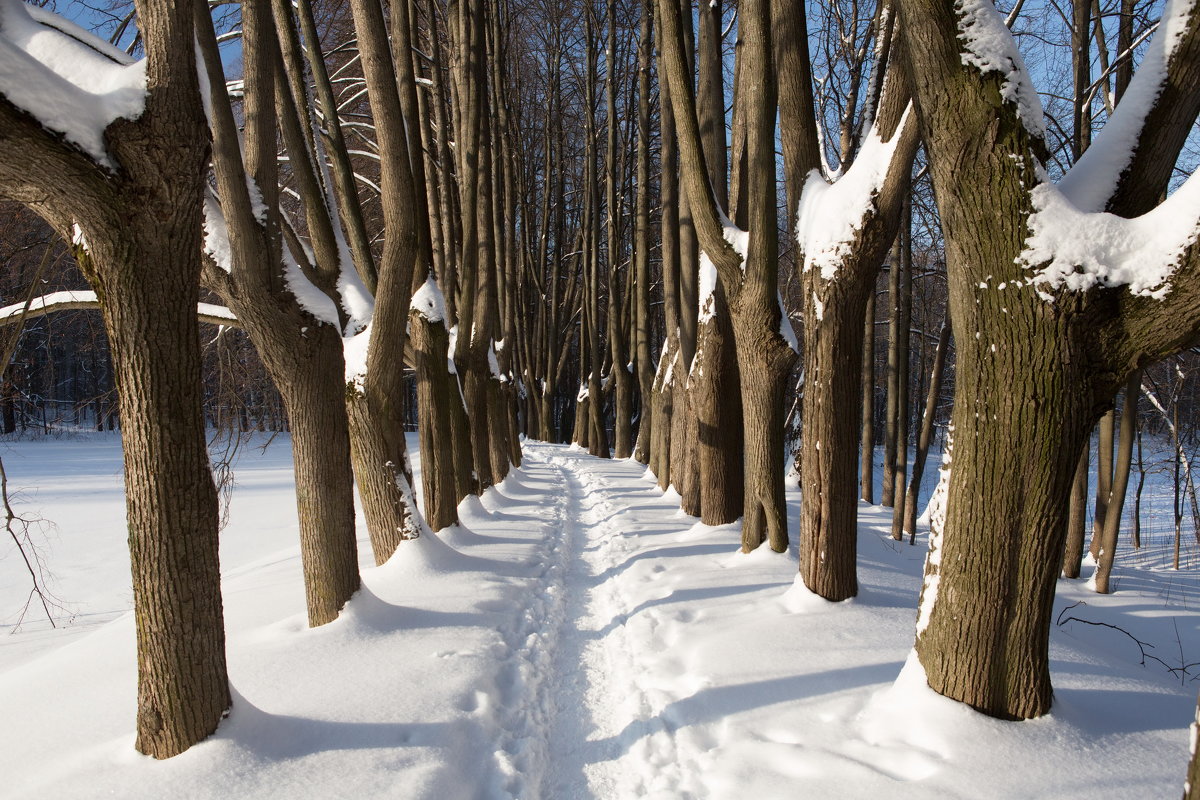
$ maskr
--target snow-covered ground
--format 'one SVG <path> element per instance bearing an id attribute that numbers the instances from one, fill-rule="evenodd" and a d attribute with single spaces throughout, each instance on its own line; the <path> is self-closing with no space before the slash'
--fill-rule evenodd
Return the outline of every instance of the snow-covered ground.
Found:
<path id="1" fill-rule="evenodd" d="M 305 629 L 288 441 L 241 448 L 222 554 L 233 709 L 215 736 L 173 760 L 158 763 L 132 751 L 136 683 L 118 439 L 103 435 L 6 443 L 0 447 L 19 512 L 54 521 L 55 528 L 33 532 L 63 608 L 53 631 L 31 607 L 19 629 L 13 623 L 28 594 L 28 576 L 10 542 L 0 549 L 0 769 L 5 797 L 290 798 L 695 798 L 1016 797 L 1159 798 L 1179 795 L 1197 687 L 1142 654 L 1130 635 L 1083 621 L 1113 624 L 1152 646 L 1147 652 L 1174 668 L 1200 659 L 1200 587 L 1194 555 L 1180 573 L 1166 568 L 1156 539 L 1135 562 L 1118 557 L 1118 594 L 1099 598 L 1079 582 L 1060 582 L 1057 607 L 1078 618 L 1053 629 L 1051 653 L 1057 700 L 1051 716 L 1022 724 L 994 721 L 932 694 L 903 667 L 911 647 L 924 544 L 896 544 L 885 536 L 886 510 L 863 505 L 860 528 L 860 597 L 832 605 L 795 586 L 795 554 L 739 553 L 736 526 L 706 527 L 682 515 L 635 462 L 601 461 L 565 447 L 526 442 L 526 465 L 481 499 L 464 502 L 461 527 L 405 544 L 389 564 L 374 569 L 365 535 L 359 538 L 364 587 L 337 622 L 316 630 Z"/>

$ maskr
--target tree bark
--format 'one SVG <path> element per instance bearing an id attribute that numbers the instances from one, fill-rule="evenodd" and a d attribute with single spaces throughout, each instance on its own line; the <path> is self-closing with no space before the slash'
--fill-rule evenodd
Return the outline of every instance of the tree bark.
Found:
<path id="1" fill-rule="evenodd" d="M 875 386 L 874 362 L 875 292 L 873 285 L 867 295 L 863 339 L 863 356 L 861 382 L 862 387 L 860 461 L 860 499 L 871 505 L 874 501 L 874 481 L 873 468 L 875 431 L 874 422 L 874 390 Z"/>
<path id="2" fill-rule="evenodd" d="M 1137 428 L 1137 408 L 1141 382 L 1141 369 L 1135 370 L 1125 387 L 1125 405 L 1122 411 L 1119 439 L 1112 490 L 1106 516 L 1097 568 L 1094 577 L 1095 591 L 1102 593 L 1111 593 L 1110 580 L 1114 561 L 1124 502 L 1127 491 L 1132 459 L 1133 446 Z"/>
<path id="3" fill-rule="evenodd" d="M 160 759 L 176 755 L 213 732 L 230 703 L 219 580 L 217 497 L 209 469 L 201 404 L 199 333 L 195 314 L 198 297 L 201 209 L 208 150 L 195 70 L 192 9 L 146 0 L 137 5 L 146 55 L 147 105 L 137 120 L 116 120 L 105 130 L 105 147 L 115 169 L 101 165 L 7 101 L 0 86 L 0 192 L 33 208 L 69 241 L 75 224 L 86 243 L 80 267 L 99 296 L 119 393 L 138 663 L 137 750 Z"/>
<path id="4" fill-rule="evenodd" d="M 946 359 L 950 341 L 951 331 L 950 321 L 947 317 L 943 322 L 935 355 L 911 478 L 906 493 L 904 504 L 904 531 L 909 534 L 911 544 L 915 543 L 917 511 L 920 487 L 932 438 L 937 409 L 937 403 L 940 396 Z"/>
<path id="5" fill-rule="evenodd" d="M 1063 568 L 1063 576 L 1074 580 L 1080 576 L 1084 544 L 1088 499 L 1090 455 L 1090 435 L 1085 438 L 1072 485 L 1069 506 L 1067 536 L 1064 553 Z"/>

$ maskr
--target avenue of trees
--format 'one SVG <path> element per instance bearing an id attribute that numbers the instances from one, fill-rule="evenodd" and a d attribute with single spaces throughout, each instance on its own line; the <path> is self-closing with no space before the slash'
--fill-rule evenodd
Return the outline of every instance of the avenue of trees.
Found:
<path id="1" fill-rule="evenodd" d="M 598 456 L 641 460 L 687 512 L 712 525 L 741 521 L 741 549 L 798 547 L 804 584 L 831 602 L 855 596 L 858 501 L 894 507 L 893 537 L 914 540 L 922 473 L 940 427 L 945 441 L 914 647 L 932 689 L 995 717 L 1028 720 L 1051 710 L 1048 639 L 1056 579 L 1078 576 L 1085 549 L 1097 559 L 1096 590 L 1107 591 L 1123 510 L 1145 427 L 1174 449 L 1176 554 L 1185 515 L 1199 516 L 1191 473 L 1195 345 L 1200 326 L 1200 180 L 1191 176 L 1200 99 L 1200 2 L 1079 1 L 997 9 L 987 0 L 736 0 L 602 0 L 573 4 L 515 0 L 243 0 L 239 4 L 148 0 L 114 8 L 102 42 L 41 8 L 0 0 L 0 197 L 3 321 L 26 326 L 0 393 L 3 430 L 49 426 L 46 398 L 65 399 L 76 424 L 122 428 L 139 653 L 138 750 L 165 759 L 210 734 L 229 705 L 217 556 L 219 509 L 204 437 L 209 426 L 290 430 L 309 624 L 329 623 L 359 586 L 352 491 L 358 486 L 376 563 L 403 556 L 404 541 L 454 525 L 459 501 L 500 481 L 521 459 L 521 437 L 573 442 Z M 144 104 L 100 118 L 34 101 L 17 87 L 19 69 L 85 108 L 100 102 L 71 60 L 119 77 L 144 73 Z M 418 430 L 425 497 L 416 504 L 404 432 Z M 793 459 L 803 496 L 799 520 L 788 520 L 783 486 Z M 875 445 L 884 444 L 883 486 L 874 486 Z"/>

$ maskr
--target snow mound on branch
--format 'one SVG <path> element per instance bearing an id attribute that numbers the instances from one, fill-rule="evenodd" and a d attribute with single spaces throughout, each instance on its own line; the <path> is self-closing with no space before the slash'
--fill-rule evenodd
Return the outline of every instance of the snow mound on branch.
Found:
<path id="1" fill-rule="evenodd" d="M 1028 220 L 1030 234 L 1018 261 L 1034 271 L 1032 281 L 1036 285 L 1084 291 L 1096 286 L 1127 285 L 1133 294 L 1162 299 L 1171 288 L 1170 279 L 1186 249 L 1196 240 L 1200 218 L 1200 179 L 1193 175 L 1174 194 L 1152 211 L 1133 219 L 1081 210 L 1062 190 L 1047 181 L 1034 188 L 1030 194 L 1035 210 Z"/>
<path id="2" fill-rule="evenodd" d="M 1044 138 L 1045 128 L 1042 104 L 1033 85 L 1027 68 L 1004 19 L 990 0 L 957 0 L 955 7 L 958 14 L 959 39 L 963 46 L 961 61 L 965 66 L 975 66 L 984 74 L 995 72 L 1003 76 L 1000 90 L 1003 100 L 1016 104 L 1021 121 L 1029 132 L 1039 138 Z"/>
<path id="3" fill-rule="evenodd" d="M 355 335 L 343 337 L 343 354 L 345 365 L 345 379 L 348 385 L 361 392 L 367 369 L 367 360 L 372 330 L 372 326 L 369 324 Z"/>
<path id="4" fill-rule="evenodd" d="M 420 314 L 430 323 L 443 322 L 447 317 L 444 296 L 431 274 L 421 287 L 414 293 L 409 307 Z"/>
<path id="5" fill-rule="evenodd" d="M 0 95 L 36 119 L 43 127 L 60 134 L 103 166 L 111 168 L 115 166 L 105 147 L 104 130 L 119 118 L 134 119 L 143 113 L 146 97 L 146 61 L 132 61 L 126 54 L 52 13 L 25 5 L 18 0 L 0 0 Z"/>

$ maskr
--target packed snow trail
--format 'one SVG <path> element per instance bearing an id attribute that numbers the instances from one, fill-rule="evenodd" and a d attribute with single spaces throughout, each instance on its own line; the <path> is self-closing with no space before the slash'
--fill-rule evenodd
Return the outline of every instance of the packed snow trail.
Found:
<path id="1" fill-rule="evenodd" d="M 107 624 L 0 637 L 0 764 L 5 797 L 246 798 L 355 797 L 406 800 L 558 800 L 849 798 L 1163 797 L 1178 794 L 1195 694 L 1161 669 L 1139 666 L 1125 639 L 1109 644 L 1106 630 L 1078 624 L 1052 632 L 1056 704 L 1050 717 L 1023 724 L 997 722 L 932 694 L 907 662 L 924 551 L 890 541 L 887 509 L 860 507 L 860 596 L 846 603 L 830 604 L 797 587 L 795 553 L 740 553 L 738 525 L 708 527 L 681 513 L 674 493 L 662 494 L 641 464 L 600 459 L 568 447 L 526 441 L 524 465 L 479 497 L 462 502 L 459 526 L 408 542 L 383 567 L 372 567 L 365 535 L 360 537 L 363 585 L 335 623 L 307 630 L 285 441 L 270 456 L 244 448 L 230 521 L 222 540 L 223 584 L 234 707 L 214 736 L 167 763 L 138 757 L 132 747 L 136 689 L 132 617 L 126 614 Z M 110 586 L 80 613 L 122 614 L 129 576 L 119 504 L 120 442 L 110 436 L 103 459 L 81 458 L 60 442 L 30 443 L 21 458 L 45 458 L 47 517 L 58 519 L 64 546 L 50 553 L 66 579 L 61 588 Z M 1111 597 L 1090 596 L 1072 615 L 1123 626 L 1171 653 L 1178 624 L 1180 657 L 1192 660 L 1200 644 L 1200 613 L 1176 602 L 1182 580 L 1195 589 L 1196 573 L 1140 569 Z M 1080 583 L 1060 582 L 1060 608 L 1086 596 Z M 64 463 L 86 473 L 62 479 Z"/>

